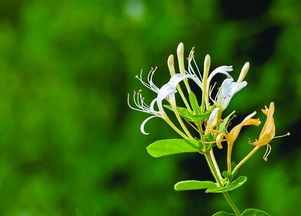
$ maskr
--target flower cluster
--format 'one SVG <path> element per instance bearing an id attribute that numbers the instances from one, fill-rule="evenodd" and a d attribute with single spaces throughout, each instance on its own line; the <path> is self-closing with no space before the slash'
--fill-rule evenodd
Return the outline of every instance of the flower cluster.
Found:
<path id="1" fill-rule="evenodd" d="M 207 152 L 216 147 L 222 150 L 224 141 L 227 145 L 227 171 L 234 174 L 243 163 L 247 160 L 261 147 L 267 146 L 267 151 L 264 157 L 266 160 L 271 148 L 269 144 L 275 137 L 275 124 L 273 116 L 275 108 L 274 103 L 270 103 L 269 107 L 262 110 L 267 117 L 264 125 L 257 140 L 250 142 L 254 148 L 243 160 L 234 167 L 232 167 L 231 157 L 233 146 L 242 128 L 246 126 L 259 126 L 262 122 L 258 119 L 254 118 L 256 112 L 251 113 L 242 122 L 235 126 L 229 131 L 228 129 L 229 123 L 233 117 L 234 111 L 225 118 L 221 117 L 235 94 L 247 86 L 247 82 L 244 79 L 248 72 L 250 64 L 247 61 L 242 68 L 239 76 L 237 80 L 232 77 L 231 72 L 233 70 L 232 66 L 220 66 L 210 72 L 211 59 L 209 55 L 205 56 L 202 74 L 199 68 L 194 57 L 194 49 L 191 50 L 187 58 L 187 64 L 185 67 L 184 50 L 184 44 L 180 43 L 177 49 L 177 60 L 179 72 L 176 72 L 175 65 L 174 56 L 170 55 L 167 62 L 170 75 L 169 81 L 160 88 L 152 81 L 157 68 L 153 68 L 147 76 L 146 80 L 143 79 L 143 72 L 136 78 L 147 88 L 156 93 L 156 97 L 147 105 L 141 91 L 134 92 L 133 96 L 133 103 L 130 101 L 132 96 L 128 95 L 128 105 L 134 110 L 140 111 L 151 115 L 143 121 L 140 128 L 142 133 L 146 135 L 145 126 L 150 119 L 157 117 L 161 118 L 174 130 L 183 138 L 187 140 L 197 140 L 201 144 L 200 152 Z M 215 89 L 217 84 L 213 82 L 214 77 L 220 74 L 225 76 L 219 88 Z M 199 88 L 199 93 L 193 92 L 191 88 L 191 82 Z M 173 113 L 177 122 L 172 121 L 167 112 Z M 179 106 L 179 99 L 181 99 L 184 107 Z M 197 137 L 194 135 L 197 131 Z"/>

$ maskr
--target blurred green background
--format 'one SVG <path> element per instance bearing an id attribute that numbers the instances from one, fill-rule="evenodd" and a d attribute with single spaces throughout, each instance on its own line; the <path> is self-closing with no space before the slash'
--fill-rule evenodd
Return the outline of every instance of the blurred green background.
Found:
<path id="1" fill-rule="evenodd" d="M 173 190 L 173 184 L 179 180 L 190 179 L 212 180 L 203 158 L 198 155 L 182 155 L 159 159 L 154 159 L 147 155 L 145 147 L 157 139 L 177 137 L 160 119 L 153 120 L 145 127 L 150 133 L 149 137 L 142 135 L 139 130 L 140 123 L 147 115 L 131 111 L 126 104 L 126 93 L 142 88 L 134 77 L 142 68 L 147 71 L 153 66 L 159 66 L 154 80 L 161 85 L 168 79 L 166 61 L 169 54 L 175 53 L 177 44 L 183 40 L 187 55 L 192 46 L 196 46 L 196 59 L 201 66 L 205 54 L 210 53 L 214 67 L 221 65 L 233 65 L 235 78 L 246 60 L 251 62 L 251 68 L 247 77 L 248 87 L 242 91 L 232 100 L 228 110 L 236 109 L 237 113 L 237 122 L 254 110 L 259 110 L 273 100 L 276 105 L 277 134 L 292 133 L 290 137 L 272 141 L 273 149 L 268 162 L 262 161 L 263 149 L 239 172 L 249 177 L 247 184 L 231 194 L 241 209 L 252 207 L 264 209 L 273 215 L 301 215 L 300 203 L 301 191 L 301 150 L 300 146 L 301 106 L 301 7 L 298 0 L 239 1 L 205 0 L 174 1 L 118 0 L 107 1 L 87 0 L 43 0 L 1 0 L 0 6 L 0 215 L 15 216 L 55 215 L 146 216 L 179 216 L 210 215 L 219 210 L 229 210 L 222 196 L 209 194 L 200 191 L 179 193 Z M 244 133 L 234 152 L 236 160 L 242 158 L 251 148 L 247 143 L 249 137 L 254 139 L 260 129 L 253 128 Z M 144 90 L 145 95 L 151 99 L 154 95 Z M 219 157 L 224 160 L 224 152 L 220 152 Z"/>

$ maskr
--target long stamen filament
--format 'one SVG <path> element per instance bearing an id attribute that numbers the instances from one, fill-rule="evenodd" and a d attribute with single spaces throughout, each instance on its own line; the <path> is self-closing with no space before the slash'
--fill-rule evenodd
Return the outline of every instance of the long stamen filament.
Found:
<path id="1" fill-rule="evenodd" d="M 265 161 L 268 161 L 268 157 L 272 149 L 271 145 L 267 144 L 267 147 L 265 152 L 263 158 Z"/>

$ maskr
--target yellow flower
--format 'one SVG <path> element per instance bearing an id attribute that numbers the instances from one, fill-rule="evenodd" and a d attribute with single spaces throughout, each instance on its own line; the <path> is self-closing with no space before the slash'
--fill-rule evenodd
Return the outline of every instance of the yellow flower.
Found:
<path id="1" fill-rule="evenodd" d="M 248 126 L 253 125 L 257 126 L 260 125 L 261 121 L 258 119 L 251 118 L 257 113 L 255 112 L 254 112 L 249 115 L 239 124 L 234 127 L 229 133 L 225 134 L 219 134 L 216 139 L 216 141 L 217 147 L 221 149 L 222 147 L 221 142 L 223 141 L 227 141 L 228 145 L 229 148 L 232 149 L 232 147 L 238 136 L 243 126 Z M 222 139 L 223 135 L 226 139 L 224 140 Z"/>
<path id="2" fill-rule="evenodd" d="M 262 111 L 267 117 L 266 121 L 262 129 L 258 140 L 252 143 L 255 146 L 261 147 L 268 144 L 275 136 L 275 124 L 273 116 L 275 108 L 274 104 L 272 101 L 269 106 L 269 108 L 265 107 Z"/>
<path id="3" fill-rule="evenodd" d="M 255 125 L 256 126 L 260 125 L 261 121 L 259 119 L 255 119 L 251 118 L 256 114 L 256 111 L 249 115 L 239 124 L 232 129 L 227 136 L 227 141 L 229 146 L 232 146 L 235 141 L 237 138 L 243 126 Z"/>

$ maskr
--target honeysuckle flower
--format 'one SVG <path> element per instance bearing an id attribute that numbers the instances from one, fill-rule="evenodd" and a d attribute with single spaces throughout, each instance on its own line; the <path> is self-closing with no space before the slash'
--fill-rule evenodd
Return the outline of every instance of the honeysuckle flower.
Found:
<path id="1" fill-rule="evenodd" d="M 239 135 L 241 130 L 243 126 L 251 126 L 249 125 L 259 126 L 261 122 L 259 119 L 256 119 L 252 118 L 256 113 L 256 111 L 255 111 L 249 115 L 240 123 L 233 128 L 231 130 L 229 133 L 221 133 L 217 136 L 216 141 L 217 146 L 221 149 L 222 147 L 221 141 L 227 141 L 228 147 L 228 148 L 232 149 L 234 143 Z M 222 138 L 225 137 L 225 139 Z"/>
<path id="2" fill-rule="evenodd" d="M 225 110 L 229 104 L 233 96 L 239 91 L 244 88 L 247 84 L 247 82 L 246 81 L 240 82 L 239 83 L 234 81 L 233 78 L 228 78 L 224 80 L 218 92 L 214 101 L 214 104 L 219 107 L 223 110 Z"/>
<path id="3" fill-rule="evenodd" d="M 144 128 L 146 123 L 151 119 L 157 117 L 164 118 L 164 112 L 156 111 L 154 108 L 155 102 L 156 104 L 156 99 L 153 100 L 150 104 L 151 105 L 147 105 L 144 100 L 145 99 L 142 95 L 140 89 L 138 92 L 134 92 L 133 95 L 133 101 L 136 107 L 133 107 L 130 103 L 130 95 L 128 94 L 127 102 L 129 107 L 134 110 L 146 113 L 151 114 L 151 116 L 145 119 L 142 123 L 140 127 L 140 130 L 142 134 L 147 135 L 150 133 L 145 132 Z"/>
<path id="4" fill-rule="evenodd" d="M 157 96 L 157 103 L 159 110 L 163 110 L 162 100 L 166 99 L 173 105 L 174 102 L 175 104 L 175 98 L 174 96 L 176 92 L 177 94 L 177 85 L 182 81 L 186 79 L 194 79 L 194 77 L 190 75 L 178 74 L 174 74 L 170 79 L 168 83 L 164 84 L 159 90 Z"/>
<path id="5" fill-rule="evenodd" d="M 194 76 L 195 78 L 195 82 L 204 92 L 203 85 L 203 78 L 201 74 L 197 64 L 194 58 L 194 48 L 191 49 L 188 59 L 188 69 L 187 73 Z M 227 76 L 232 78 L 232 76 L 228 73 L 231 72 L 233 70 L 232 66 L 220 66 L 213 70 L 208 77 L 207 82 L 206 88 L 208 93 L 211 83 L 212 79 L 218 74 L 223 74 Z M 210 56 L 208 55 L 207 54 L 204 60 L 204 68 L 209 71 L 210 65 Z M 195 68 L 198 73 L 198 75 L 195 71 Z"/>
<path id="6" fill-rule="evenodd" d="M 128 95 L 128 104 L 131 109 L 142 112 L 147 113 L 152 115 L 144 120 L 140 127 L 140 131 L 145 135 L 150 134 L 146 132 L 144 128 L 147 122 L 151 119 L 157 117 L 163 118 L 165 120 L 169 120 L 164 110 L 163 105 L 163 100 L 166 99 L 172 106 L 176 106 L 175 101 L 175 93 L 177 93 L 177 85 L 182 81 L 186 79 L 191 79 L 195 80 L 194 76 L 186 74 L 176 74 L 172 75 L 169 81 L 160 88 L 157 87 L 153 82 L 153 76 L 156 69 L 157 68 L 153 68 L 149 73 L 147 77 L 147 82 L 143 81 L 142 76 L 142 71 L 139 77 L 137 77 L 143 85 L 158 94 L 152 101 L 149 106 L 145 103 L 144 98 L 141 93 L 141 91 L 135 92 L 134 91 L 133 100 L 136 107 L 131 106 Z M 155 110 L 155 105 L 156 105 L 158 110 Z"/>
<path id="7" fill-rule="evenodd" d="M 265 107 L 266 108 L 261 111 L 267 116 L 266 121 L 262 129 L 258 140 L 252 143 L 255 147 L 256 146 L 260 147 L 268 144 L 275 136 L 275 124 L 273 116 L 275 108 L 274 104 L 272 101 L 269 106 L 269 108 Z"/>
<path id="8" fill-rule="evenodd" d="M 239 124 L 234 127 L 229 133 L 226 138 L 229 146 L 233 146 L 233 145 L 237 138 L 243 126 L 251 126 L 249 125 L 259 126 L 261 123 L 262 122 L 258 119 L 251 118 L 256 114 L 256 111 L 255 111 L 249 115 Z"/>

